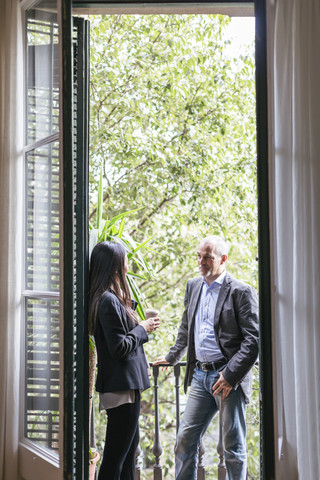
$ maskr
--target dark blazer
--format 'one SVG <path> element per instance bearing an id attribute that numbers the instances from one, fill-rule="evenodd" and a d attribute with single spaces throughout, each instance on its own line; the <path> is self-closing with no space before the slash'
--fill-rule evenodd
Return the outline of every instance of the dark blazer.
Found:
<path id="1" fill-rule="evenodd" d="M 214 319 L 214 329 L 217 342 L 222 353 L 226 359 L 226 365 L 222 372 L 225 379 L 235 389 L 240 386 L 244 394 L 246 402 L 249 402 L 252 389 L 252 378 L 251 369 L 257 359 L 258 353 L 259 326 L 258 321 L 258 301 L 255 289 L 233 278 L 227 273 L 218 296 Z M 196 277 L 187 283 L 184 302 L 185 308 L 175 344 L 165 358 L 172 365 L 178 363 L 187 351 L 187 364 L 185 380 L 185 391 L 191 382 L 196 362 L 194 339 L 194 327 L 196 308 L 198 303 L 203 282 L 203 277 Z"/>
<path id="2" fill-rule="evenodd" d="M 148 341 L 148 336 L 144 328 L 140 325 L 136 325 L 128 317 L 123 306 L 115 295 L 111 292 L 105 292 L 102 297 L 99 304 L 95 337 L 98 359 L 98 370 L 96 384 L 96 390 L 102 393 L 122 390 L 135 389 L 144 390 L 150 386 L 147 363 L 143 347 L 143 344 Z"/>

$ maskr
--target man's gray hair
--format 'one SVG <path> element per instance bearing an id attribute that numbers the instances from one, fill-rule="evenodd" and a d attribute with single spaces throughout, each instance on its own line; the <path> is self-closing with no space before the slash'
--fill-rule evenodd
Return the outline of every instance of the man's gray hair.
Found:
<path id="1" fill-rule="evenodd" d="M 214 251 L 220 256 L 224 255 L 228 255 L 229 250 L 229 246 L 225 240 L 221 237 L 214 235 L 212 235 L 205 238 L 200 242 L 201 244 L 205 243 L 209 243 L 214 246 Z"/>

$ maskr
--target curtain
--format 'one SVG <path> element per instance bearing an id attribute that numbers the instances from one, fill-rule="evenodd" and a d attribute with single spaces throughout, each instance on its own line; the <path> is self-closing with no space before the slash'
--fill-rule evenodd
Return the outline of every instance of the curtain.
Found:
<path id="1" fill-rule="evenodd" d="M 20 278 L 22 221 L 21 211 L 22 179 L 21 151 L 22 145 L 23 112 L 21 112 L 23 87 L 22 83 L 22 60 L 19 9 L 19 2 L 15 0 L 0 0 L 0 217 L 1 221 L 0 232 L 0 341 L 0 480 L 16 480 L 18 470 L 19 405 L 20 333 L 20 307 L 21 289 Z"/>
<path id="2" fill-rule="evenodd" d="M 272 104 L 271 129 L 271 184 L 273 245 L 272 249 L 274 306 L 273 326 L 276 418 L 277 479 L 306 480 L 320 478 L 320 394 L 318 370 L 320 366 L 320 215 L 320 7 L 320 0 L 269 0 L 269 23 L 268 28 L 271 78 L 269 84 Z"/>

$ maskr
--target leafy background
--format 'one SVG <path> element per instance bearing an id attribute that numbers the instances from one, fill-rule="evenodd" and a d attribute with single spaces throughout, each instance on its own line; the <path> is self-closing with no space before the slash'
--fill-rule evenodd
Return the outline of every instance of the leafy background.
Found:
<path id="1" fill-rule="evenodd" d="M 126 230 L 138 243 L 152 235 L 144 254 L 152 269 L 148 279 L 138 281 L 146 305 L 160 310 L 162 325 L 145 348 L 150 361 L 166 353 L 174 342 L 182 314 L 184 291 L 187 280 L 198 274 L 195 250 L 200 239 L 209 234 L 222 235 L 231 245 L 228 261 L 228 272 L 258 288 L 257 245 L 255 84 L 255 65 L 253 40 L 235 51 L 229 33 L 230 17 L 218 15 L 111 15 L 91 17 L 90 168 L 91 223 L 96 221 L 100 166 L 103 173 L 104 217 L 108 218 L 133 209 L 141 208 L 127 219 Z M 161 441 L 164 452 L 161 459 L 165 478 L 173 478 L 173 447 L 175 436 L 174 374 L 169 370 L 160 373 L 160 399 Z M 153 412 L 153 393 L 151 389 L 143 393 L 141 422 L 142 478 L 147 478 L 154 462 L 152 453 L 154 421 Z M 259 432 L 258 367 L 255 367 L 254 398 L 248 412 L 248 478 L 259 478 Z M 216 478 L 217 456 L 215 449 L 217 438 L 217 421 L 213 421 L 205 437 L 207 479 Z M 96 412 L 96 437 L 99 450 L 103 449 L 106 415 Z M 133 264 L 131 268 L 133 272 L 138 268 Z M 182 393 L 182 410 L 185 398 Z"/>

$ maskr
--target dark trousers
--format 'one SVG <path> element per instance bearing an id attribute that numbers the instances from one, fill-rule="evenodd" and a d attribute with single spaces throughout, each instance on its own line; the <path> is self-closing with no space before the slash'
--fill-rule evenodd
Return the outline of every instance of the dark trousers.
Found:
<path id="1" fill-rule="evenodd" d="M 139 425 L 138 427 L 140 408 L 140 393 L 136 390 L 135 403 L 127 403 L 115 408 L 109 409 L 107 411 L 108 420 L 107 425 L 105 446 L 103 457 L 98 476 L 98 480 L 135 480 L 135 457 L 136 451 L 139 441 Z"/>

